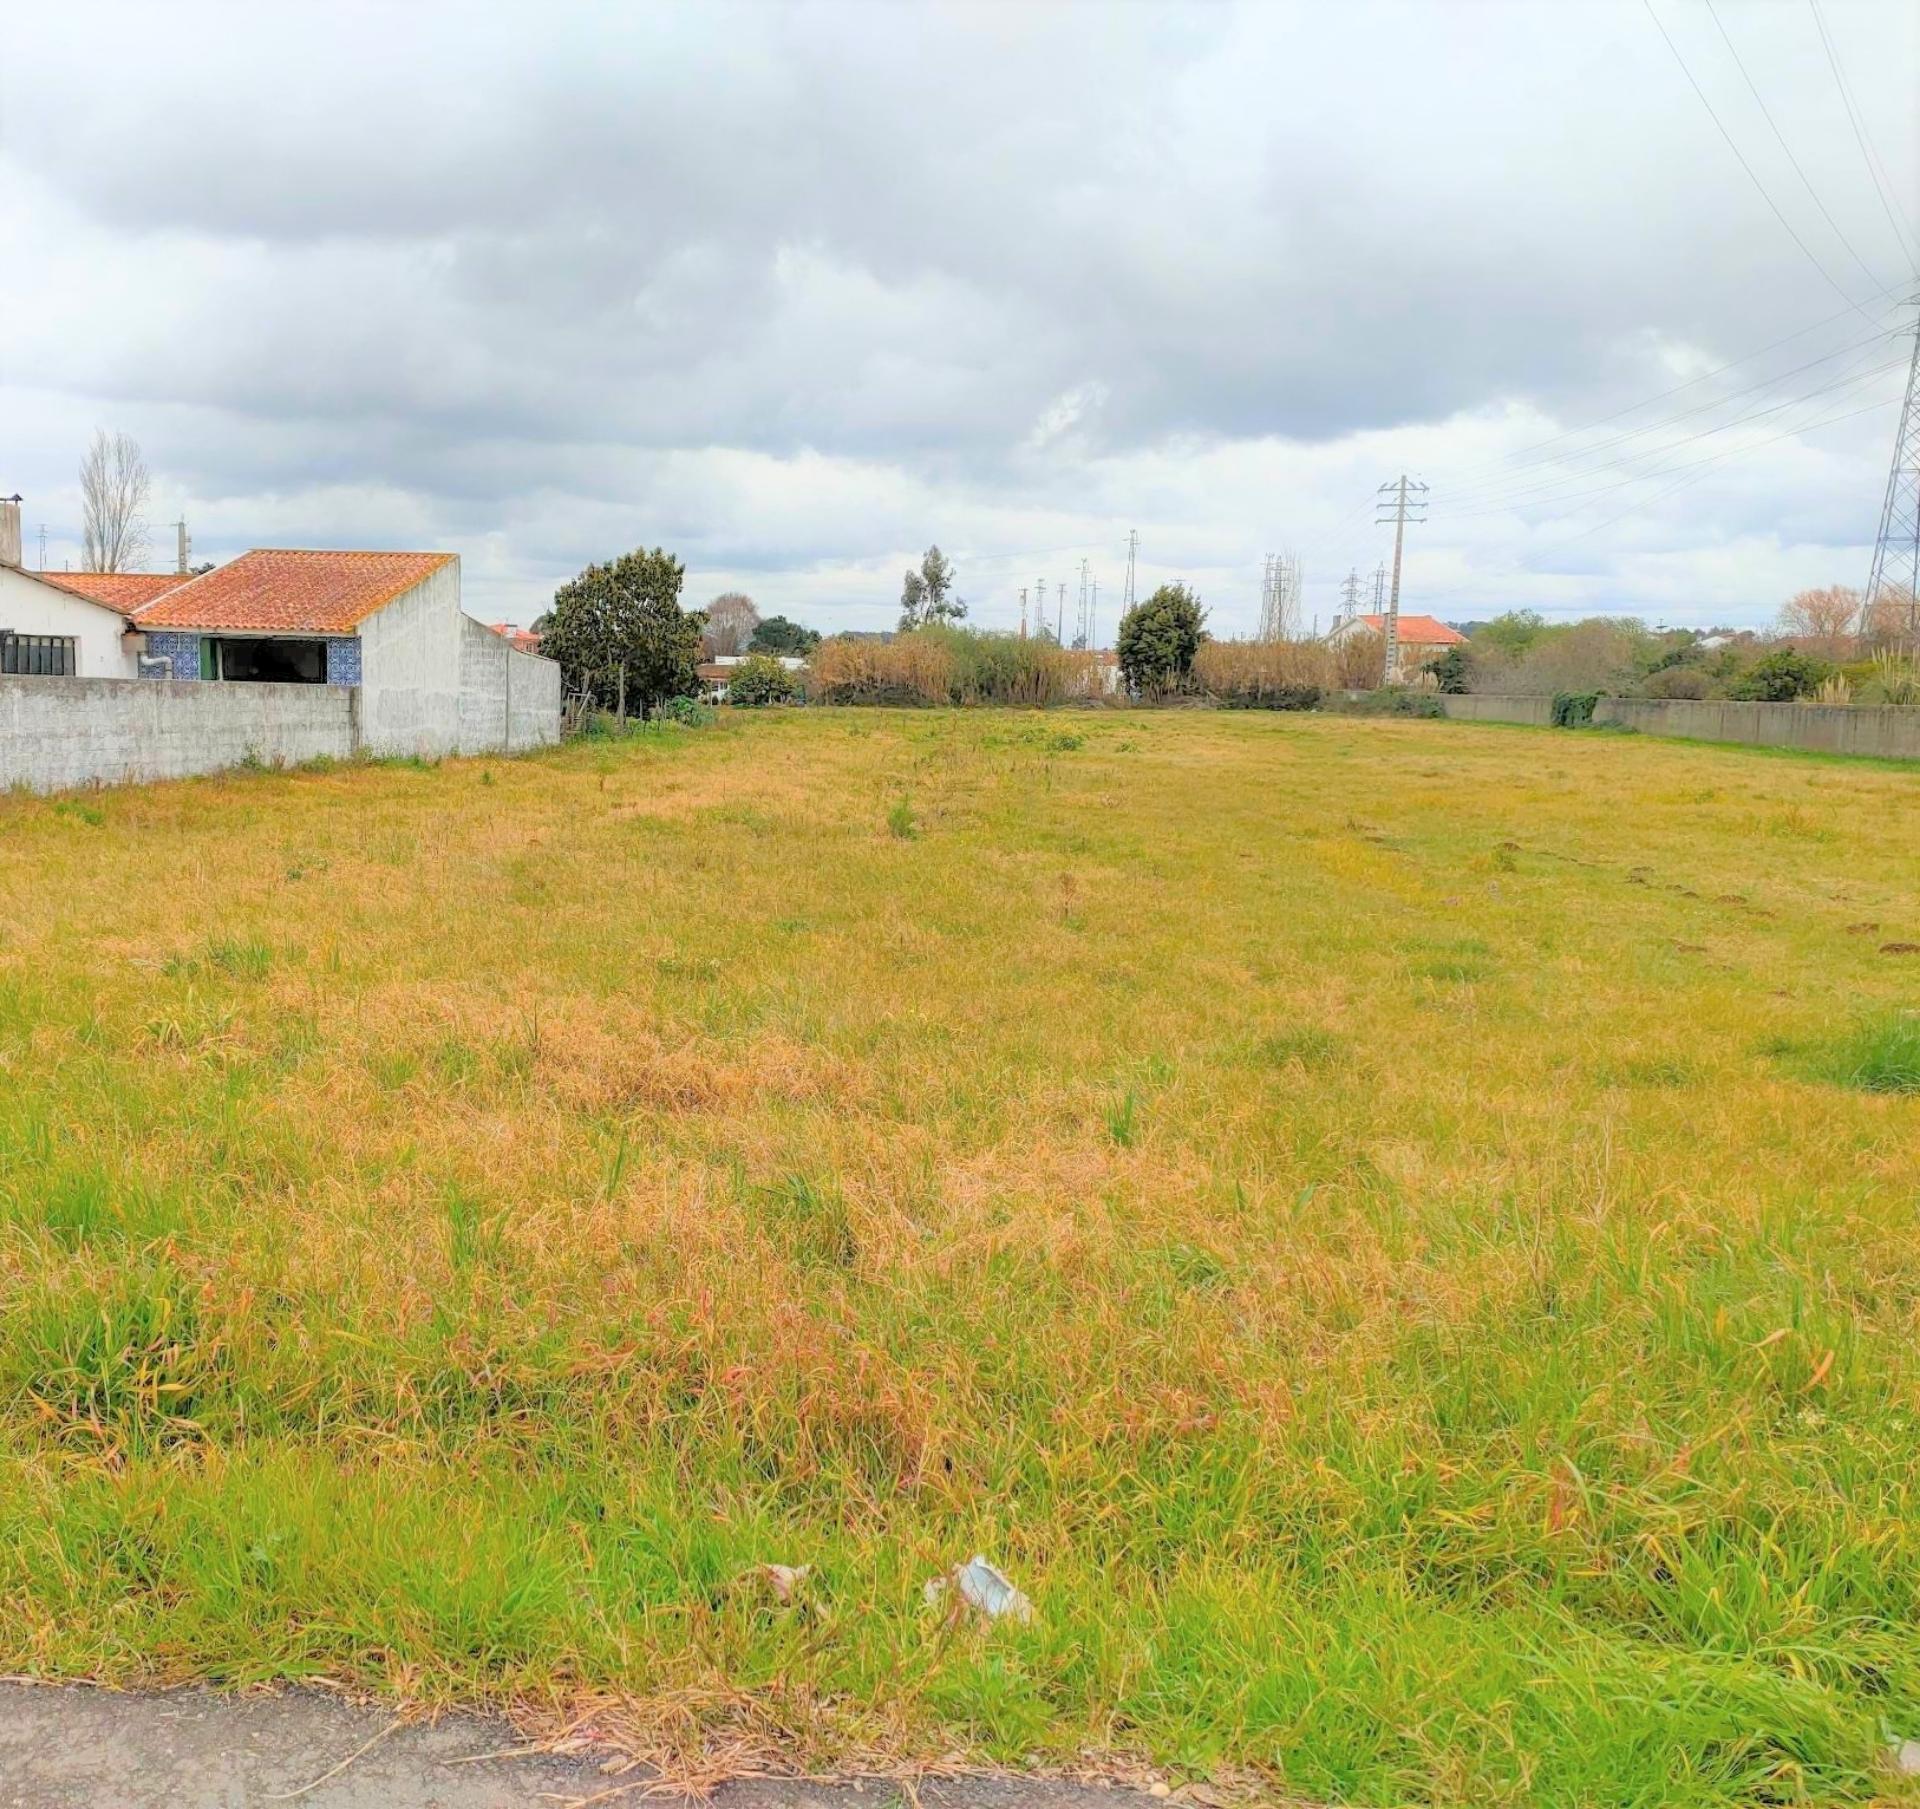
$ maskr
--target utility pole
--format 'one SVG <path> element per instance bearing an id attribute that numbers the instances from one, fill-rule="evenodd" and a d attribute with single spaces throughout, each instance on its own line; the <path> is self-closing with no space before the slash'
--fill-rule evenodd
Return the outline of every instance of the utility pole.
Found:
<path id="1" fill-rule="evenodd" d="M 1920 651 L 1920 293 L 1914 297 L 1916 312 L 1914 347 L 1860 626 L 1862 639 L 1879 631 L 1905 638 L 1910 652 Z"/>
<path id="2" fill-rule="evenodd" d="M 1056 645 L 1065 646 L 1064 633 L 1064 596 L 1065 586 L 1063 581 L 1056 581 Z"/>
<path id="3" fill-rule="evenodd" d="M 1091 580 L 1087 628 L 1087 646 L 1089 650 L 1097 650 L 1097 630 L 1098 578 Z"/>
<path id="4" fill-rule="evenodd" d="M 1386 574 L 1384 564 L 1377 565 L 1373 580 L 1373 615 L 1384 615 Z"/>
<path id="5" fill-rule="evenodd" d="M 182 518 L 170 525 L 176 526 L 177 538 L 177 572 L 184 576 L 189 570 L 189 542 L 186 520 Z"/>
<path id="6" fill-rule="evenodd" d="M 1024 641 L 1028 636 L 1028 590 L 1025 586 L 1020 589 L 1020 638 Z"/>
<path id="7" fill-rule="evenodd" d="M 1123 612 L 1131 610 L 1137 601 L 1135 588 L 1136 578 L 1136 557 L 1139 538 L 1137 530 L 1129 529 L 1128 541 L 1127 564 L 1122 608 Z"/>
<path id="8" fill-rule="evenodd" d="M 47 532 L 46 524 L 43 522 L 39 527 L 39 569 L 43 571 L 46 569 L 46 554 Z"/>
<path id="9" fill-rule="evenodd" d="M 1399 674 L 1399 649 L 1398 622 L 1404 534 L 1410 508 L 1418 512 L 1410 517 L 1417 522 L 1425 521 L 1425 498 L 1428 488 L 1424 483 L 1414 483 L 1403 473 L 1398 480 L 1380 485 L 1377 494 L 1392 500 L 1380 503 L 1381 508 L 1391 508 L 1393 514 L 1376 516 L 1376 526 L 1391 520 L 1396 528 L 1390 594 L 1384 622 L 1384 684 L 1396 684 Z"/>

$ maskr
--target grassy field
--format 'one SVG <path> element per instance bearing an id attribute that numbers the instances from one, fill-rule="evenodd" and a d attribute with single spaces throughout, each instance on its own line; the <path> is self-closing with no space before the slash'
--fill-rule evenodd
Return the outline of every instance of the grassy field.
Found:
<path id="1" fill-rule="evenodd" d="M 677 1756 L 1145 1758 L 1315 1800 L 1666 1804 L 1857 1800 L 1894 1790 L 1884 1743 L 1920 1731 L 1920 1106 L 1906 1008 L 1920 1002 L 1920 931 L 1920 772 L 1605 736 L 1297 716 L 809 712 L 592 743 L 526 760 L 232 778 L 0 806 L 0 1670 L 128 1681 L 323 1677 L 430 1701 L 487 1699 L 558 1718 L 599 1702 L 629 1741 Z M 922 1602 L 925 1581 L 979 1550 L 1034 1597 L 1033 1625 L 955 1623 Z M 758 1580 L 763 1562 L 814 1567 L 791 1605 Z"/>

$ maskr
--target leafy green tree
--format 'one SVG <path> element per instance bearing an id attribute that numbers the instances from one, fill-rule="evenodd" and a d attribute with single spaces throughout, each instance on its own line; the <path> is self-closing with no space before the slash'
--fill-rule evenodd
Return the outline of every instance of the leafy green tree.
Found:
<path id="1" fill-rule="evenodd" d="M 751 707 L 790 702 L 798 695 L 799 687 L 795 677 L 773 655 L 753 654 L 729 672 L 727 683 L 727 700 L 730 704 Z"/>
<path id="2" fill-rule="evenodd" d="M 1482 625 L 1473 637 L 1475 642 L 1506 658 L 1516 658 L 1530 649 L 1547 632 L 1547 624 L 1539 612 L 1529 609 L 1508 612 Z"/>
<path id="3" fill-rule="evenodd" d="M 1829 662 L 1791 648 L 1780 648 L 1762 657 L 1738 676 L 1727 688 L 1728 698 L 1746 701 L 1791 701 L 1814 692 L 1834 670 Z"/>
<path id="4" fill-rule="evenodd" d="M 748 648 L 749 653 L 764 653 L 805 658 L 810 656 L 822 638 L 820 634 L 781 615 L 763 619 L 755 630 Z"/>
<path id="5" fill-rule="evenodd" d="M 904 633 L 923 627 L 955 622 L 965 617 L 967 610 L 963 601 L 953 594 L 955 574 L 951 563 L 935 544 L 929 547 L 918 569 L 909 569 L 904 576 L 899 630 Z"/>
<path id="6" fill-rule="evenodd" d="M 1136 692 L 1161 693 L 1179 690 L 1189 681 L 1197 649 L 1206 637 L 1204 627 L 1205 612 L 1194 593 L 1183 583 L 1162 585 L 1122 617 L 1117 638 L 1117 657 L 1124 680 Z"/>
<path id="7" fill-rule="evenodd" d="M 667 698 L 697 694 L 698 682 L 694 669 L 705 616 L 683 611 L 678 603 L 685 567 L 659 548 L 625 553 L 608 563 L 591 565 L 556 591 L 552 608 L 542 619 L 542 653 L 559 661 L 568 690 L 586 694 L 597 707 L 646 715 Z"/>

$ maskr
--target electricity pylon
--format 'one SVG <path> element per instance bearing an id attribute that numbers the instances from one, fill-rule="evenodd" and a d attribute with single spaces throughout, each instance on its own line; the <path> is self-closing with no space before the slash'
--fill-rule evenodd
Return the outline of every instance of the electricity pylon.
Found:
<path id="1" fill-rule="evenodd" d="M 1915 341 L 1861 622 L 1862 636 L 1888 631 L 1907 641 L 1910 650 L 1920 651 L 1920 296 L 1916 296 Z"/>

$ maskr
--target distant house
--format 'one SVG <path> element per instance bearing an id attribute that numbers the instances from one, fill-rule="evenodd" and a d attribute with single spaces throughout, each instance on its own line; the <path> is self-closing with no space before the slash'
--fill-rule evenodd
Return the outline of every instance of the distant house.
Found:
<path id="1" fill-rule="evenodd" d="M 1398 616 L 1397 633 L 1401 672 L 1415 673 L 1449 648 L 1466 644 L 1467 636 L 1430 616 L 1404 613 Z M 1386 618 L 1382 613 L 1350 617 L 1336 623 L 1327 636 L 1328 644 L 1335 646 L 1344 645 L 1361 636 L 1384 638 Z"/>
<path id="2" fill-rule="evenodd" d="M 498 622 L 489 625 L 493 633 L 506 640 L 518 652 L 538 655 L 543 637 L 537 632 L 510 623 Z"/>
<path id="3" fill-rule="evenodd" d="M 733 671 L 749 658 L 772 659 L 789 673 L 797 674 L 806 671 L 808 662 L 796 656 L 752 655 L 719 655 L 698 663 L 694 671 L 703 688 L 702 694 L 705 701 L 718 704 L 727 702 Z"/>

